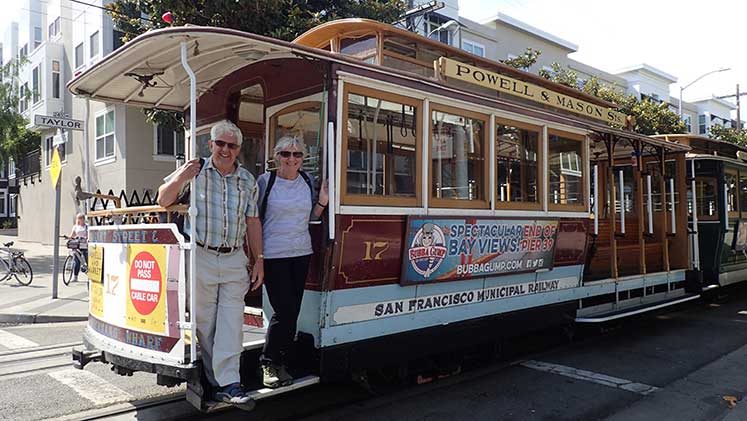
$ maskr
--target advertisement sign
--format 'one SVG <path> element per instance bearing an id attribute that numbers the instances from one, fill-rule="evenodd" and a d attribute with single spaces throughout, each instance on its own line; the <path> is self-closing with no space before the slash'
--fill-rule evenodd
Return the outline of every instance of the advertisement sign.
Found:
<path id="1" fill-rule="evenodd" d="M 103 246 L 89 245 L 88 265 L 89 295 L 89 312 L 96 317 L 102 318 L 104 310 L 104 301 L 103 268 L 104 264 L 103 255 Z"/>
<path id="2" fill-rule="evenodd" d="M 403 258 L 402 284 L 420 284 L 504 274 L 527 272 L 552 268 L 558 225 L 558 220 L 515 220 L 488 218 L 435 218 L 409 217 Z"/>

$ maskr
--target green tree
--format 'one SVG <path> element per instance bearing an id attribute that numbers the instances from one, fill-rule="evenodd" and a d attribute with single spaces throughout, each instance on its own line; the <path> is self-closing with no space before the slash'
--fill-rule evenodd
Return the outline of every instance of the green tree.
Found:
<path id="1" fill-rule="evenodd" d="M 160 18 L 166 12 L 171 12 L 174 26 L 188 24 L 231 28 L 286 40 L 292 40 L 307 30 L 327 21 L 350 17 L 367 18 L 389 23 L 399 20 L 405 11 L 406 5 L 405 0 L 337 0 L 333 1 L 313 0 L 298 1 L 294 0 L 262 0 L 248 1 L 226 0 L 117 0 L 107 5 L 116 27 L 125 33 L 124 42 L 149 29 L 170 26 Z"/>
<path id="2" fill-rule="evenodd" d="M 0 67 L 0 161 L 7 162 L 11 158 L 18 162 L 28 153 L 40 147 L 40 134 L 26 129 L 27 121 L 19 112 L 19 103 L 21 99 L 28 100 L 32 94 L 28 92 L 21 93 L 17 85 L 19 70 L 28 60 L 13 60 Z"/>
<path id="3" fill-rule="evenodd" d="M 516 69 L 527 70 L 535 64 L 542 52 L 539 50 L 528 47 L 521 55 L 510 59 L 504 60 L 499 61 L 506 65 L 516 68 Z"/>
<path id="4" fill-rule="evenodd" d="M 721 125 L 714 125 L 710 127 L 708 137 L 715 139 L 729 142 L 737 144 L 744 147 L 747 147 L 747 129 L 742 128 L 738 130 L 735 128 L 727 128 Z"/>
<path id="5" fill-rule="evenodd" d="M 569 68 L 565 68 L 557 62 L 553 62 L 551 65 L 551 71 L 541 69 L 538 74 L 542 77 L 565 86 L 578 89 L 579 87 L 577 72 Z"/>
<path id="6" fill-rule="evenodd" d="M 262 0 L 248 1 L 226 0 L 116 0 L 106 6 L 117 28 L 124 33 L 122 41 L 126 42 L 147 30 L 170 26 L 160 18 L 165 12 L 171 12 L 174 26 L 189 24 L 230 28 L 290 41 L 312 28 L 327 21 L 350 17 L 368 18 L 388 23 L 398 21 L 407 8 L 404 0 L 337 0 L 333 1 L 315 0 L 298 1 L 294 0 Z M 144 112 L 148 121 L 177 128 L 183 128 L 184 119 L 181 113 L 169 112 L 148 108 Z"/>

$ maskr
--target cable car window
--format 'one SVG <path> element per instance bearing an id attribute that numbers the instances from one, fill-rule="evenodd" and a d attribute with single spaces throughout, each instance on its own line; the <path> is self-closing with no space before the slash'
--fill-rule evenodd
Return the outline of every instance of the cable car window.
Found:
<path id="1" fill-rule="evenodd" d="M 747 212 L 747 171 L 741 170 L 739 172 L 739 198 L 740 208 L 743 212 Z"/>
<path id="2" fill-rule="evenodd" d="M 369 34 L 361 37 L 353 38 L 344 38 L 340 40 L 340 52 L 346 55 L 372 64 L 376 64 L 377 48 L 377 38 L 375 34 Z"/>
<path id="3" fill-rule="evenodd" d="M 486 159 L 486 126 L 487 116 L 441 106 L 435 106 L 431 116 L 431 149 L 431 193 L 435 206 L 479 207 L 488 208 L 486 184 L 488 167 Z"/>
<path id="4" fill-rule="evenodd" d="M 726 207 L 730 217 L 739 218 L 738 195 L 739 188 L 738 183 L 738 176 L 736 171 L 732 169 L 726 169 L 725 174 L 726 202 Z"/>
<path id="5" fill-rule="evenodd" d="M 343 166 L 345 173 L 342 189 L 344 204 L 404 206 L 420 206 L 420 135 L 419 102 L 408 98 L 360 87 L 348 86 L 344 114 L 348 116 L 344 133 Z"/>
<path id="6" fill-rule="evenodd" d="M 709 177 L 697 177 L 695 182 L 696 188 L 697 216 L 699 220 L 718 220 L 719 216 L 718 213 L 717 188 L 716 179 Z"/>
<path id="7" fill-rule="evenodd" d="M 567 209 L 572 206 L 580 210 L 585 209 L 584 190 L 584 140 L 583 136 L 557 132 L 550 132 L 548 139 L 549 200 L 550 208 L 559 209 Z"/>
<path id="8" fill-rule="evenodd" d="M 518 202 L 518 208 L 537 208 L 541 207 L 539 185 L 540 175 L 539 171 L 540 155 L 540 128 L 509 123 L 504 124 L 499 123 L 496 128 L 495 144 L 496 160 L 496 200 L 499 207 L 514 207 L 509 205 Z M 580 168 L 580 163 L 574 162 L 576 169 Z"/>
<path id="9" fill-rule="evenodd" d="M 320 155 L 323 141 L 320 130 L 321 120 L 321 102 L 305 102 L 299 104 L 295 104 L 276 113 L 271 120 L 271 141 L 269 147 L 271 161 L 273 159 L 272 152 L 276 141 L 286 135 L 295 136 L 303 140 L 306 145 L 307 153 L 303 160 L 302 169 L 316 179 L 320 181 L 321 167 Z M 274 167 L 274 163 L 268 163 L 270 168 Z"/>

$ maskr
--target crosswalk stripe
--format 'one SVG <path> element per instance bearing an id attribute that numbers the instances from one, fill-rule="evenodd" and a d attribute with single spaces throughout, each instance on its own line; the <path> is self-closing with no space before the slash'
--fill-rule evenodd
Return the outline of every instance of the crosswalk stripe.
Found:
<path id="1" fill-rule="evenodd" d="M 108 405 L 133 399 L 133 396 L 96 375 L 87 371 L 71 368 L 69 369 L 48 373 L 48 375 L 60 382 L 70 387 L 79 394 L 79 395 L 97 405 Z"/>
<path id="2" fill-rule="evenodd" d="M 11 333 L 4 330 L 0 330 L 0 346 L 10 349 L 32 348 L 40 345 L 34 342 L 20 336 Z"/>
<path id="3" fill-rule="evenodd" d="M 521 362 L 522 366 L 533 369 L 591 382 L 611 387 L 625 390 L 643 395 L 647 395 L 658 390 L 657 387 L 639 383 L 606 375 L 578 369 L 561 365 L 531 360 Z"/>

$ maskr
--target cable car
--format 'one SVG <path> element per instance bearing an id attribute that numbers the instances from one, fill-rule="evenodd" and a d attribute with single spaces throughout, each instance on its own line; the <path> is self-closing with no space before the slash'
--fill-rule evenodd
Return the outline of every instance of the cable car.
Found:
<path id="1" fill-rule="evenodd" d="M 687 145 L 670 139 L 646 137 L 625 129 L 628 119 L 609 102 L 389 25 L 363 19 L 345 19 L 318 26 L 290 42 L 223 28 L 186 26 L 160 29 L 138 36 L 71 81 L 68 87 L 75 95 L 113 103 L 181 111 L 188 117 L 188 157 L 203 153 L 211 124 L 224 118 L 236 123 L 244 133 L 242 164 L 256 175 L 266 169 L 275 140 L 288 133 L 303 137 L 310 154 L 303 167 L 318 183 L 329 179 L 330 205 L 321 224 L 310 226 L 314 251 L 298 323 L 296 382 L 287 388 L 261 391 L 254 373 L 271 307 L 265 297 L 247 297 L 242 381 L 256 399 L 363 371 L 438 356 L 472 344 L 494 343 L 536 329 L 575 322 L 602 322 L 698 298 L 698 286 L 688 287 L 689 262 L 685 173 Z M 119 372 L 152 371 L 163 385 L 187 381 L 189 401 L 202 410 L 216 409 L 201 374 L 194 328 L 201 311 L 188 296 L 191 267 L 184 263 L 194 247 L 171 222 L 151 224 L 152 215 L 174 210 L 150 207 L 94 211 L 89 217 L 120 217 L 124 223 L 90 228 L 91 307 L 84 348 L 74 354 L 79 368 L 94 360 L 107 361 Z M 138 269 L 151 268 L 149 283 L 136 282 Z M 141 83 L 157 75 L 158 85 Z"/>

